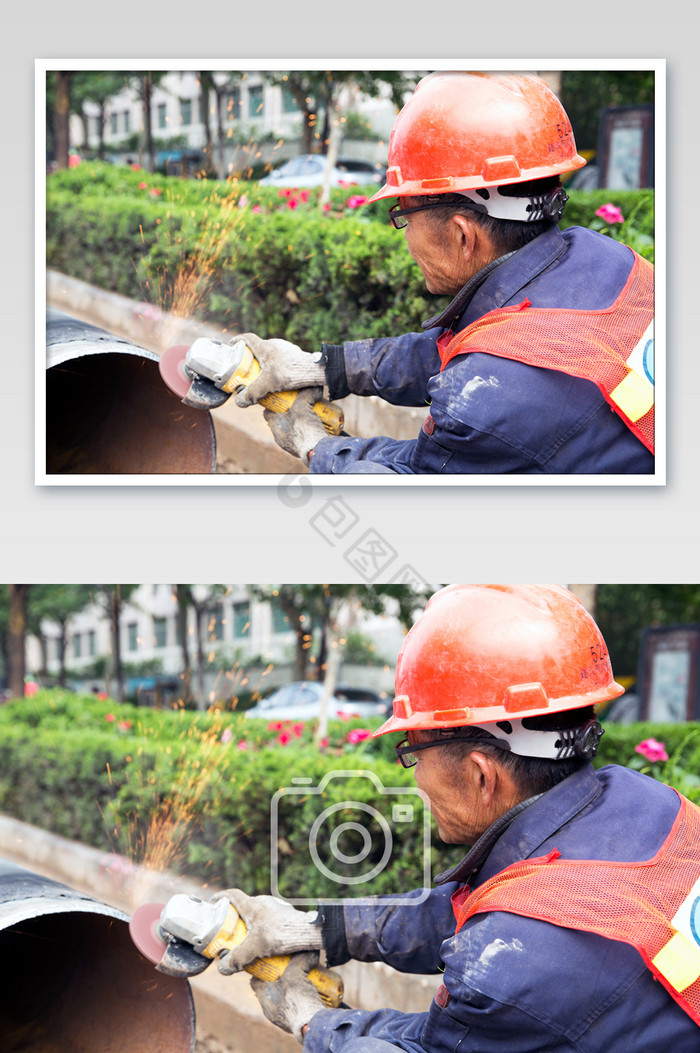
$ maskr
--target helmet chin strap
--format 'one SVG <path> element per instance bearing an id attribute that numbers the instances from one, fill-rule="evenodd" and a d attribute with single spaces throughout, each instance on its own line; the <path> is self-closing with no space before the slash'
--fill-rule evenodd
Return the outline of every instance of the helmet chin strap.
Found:
<path id="1" fill-rule="evenodd" d="M 459 196 L 465 197 L 476 211 L 489 215 L 497 219 L 525 222 L 536 222 L 547 219 L 556 223 L 561 218 L 568 196 L 562 187 L 557 187 L 546 193 L 527 197 L 513 197 L 502 194 L 498 186 L 458 191 Z"/>
<path id="2" fill-rule="evenodd" d="M 512 752 L 518 755 L 543 759 L 562 760 L 577 757 L 590 760 L 595 756 L 600 739 L 604 733 L 604 729 L 595 718 L 575 728 L 560 730 L 537 730 L 524 727 L 521 720 L 511 720 L 495 723 L 473 724 L 471 728 L 486 731 Z"/>

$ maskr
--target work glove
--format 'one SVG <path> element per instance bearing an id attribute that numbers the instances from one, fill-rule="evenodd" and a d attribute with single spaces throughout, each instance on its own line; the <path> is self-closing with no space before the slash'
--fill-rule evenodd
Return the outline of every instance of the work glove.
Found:
<path id="1" fill-rule="evenodd" d="M 320 950 L 322 946 L 322 928 L 313 924 L 316 914 L 298 910 L 285 901 L 266 895 L 251 897 L 237 889 L 231 889 L 214 896 L 214 901 L 226 897 L 238 913 L 246 927 L 247 934 L 240 944 L 217 959 L 218 970 L 227 976 L 239 971 L 256 959 L 305 951 Z"/>
<path id="2" fill-rule="evenodd" d="M 265 981 L 255 978 L 251 978 L 251 986 L 259 1001 L 265 1015 L 273 1024 L 290 1033 L 301 1043 L 303 1040 L 302 1029 L 319 1010 L 326 1008 L 320 996 L 308 978 L 309 971 L 318 965 L 319 959 L 318 951 L 294 954 L 279 980 Z"/>
<path id="3" fill-rule="evenodd" d="M 270 393 L 297 389 L 325 384 L 325 366 L 320 363 L 321 353 L 314 355 L 283 339 L 264 340 L 252 333 L 244 333 L 233 337 L 230 343 L 240 340 L 244 340 L 261 366 L 261 372 L 256 379 L 236 393 L 235 401 L 238 406 L 245 407 L 256 403 Z"/>
<path id="4" fill-rule="evenodd" d="M 276 443 L 283 449 L 300 458 L 303 464 L 308 467 L 310 453 L 321 439 L 327 436 L 327 432 L 313 409 L 314 404 L 321 399 L 323 393 L 321 388 L 305 388 L 299 392 L 291 407 L 282 414 L 265 409 L 263 415 L 271 430 Z"/>

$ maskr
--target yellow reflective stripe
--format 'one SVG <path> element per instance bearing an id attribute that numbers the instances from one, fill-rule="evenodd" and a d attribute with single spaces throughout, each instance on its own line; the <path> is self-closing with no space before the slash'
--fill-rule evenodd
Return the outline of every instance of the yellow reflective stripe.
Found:
<path id="1" fill-rule="evenodd" d="M 609 395 L 615 403 L 622 411 L 630 421 L 635 422 L 644 416 L 654 406 L 654 391 L 650 384 L 632 369 Z"/>
<path id="2" fill-rule="evenodd" d="M 676 991 L 682 992 L 700 977 L 700 948 L 692 943 L 681 932 L 676 932 L 666 945 L 659 951 L 653 960 L 653 964 L 660 974 L 664 976 Z"/>

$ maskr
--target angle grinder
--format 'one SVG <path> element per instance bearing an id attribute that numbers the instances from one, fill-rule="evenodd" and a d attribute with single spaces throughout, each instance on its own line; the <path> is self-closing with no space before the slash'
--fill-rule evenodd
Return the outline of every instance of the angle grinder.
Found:
<path id="1" fill-rule="evenodd" d="M 176 894 L 166 903 L 147 903 L 138 908 L 131 917 L 129 924 L 131 938 L 138 949 L 159 971 L 178 978 L 187 978 L 203 972 L 215 958 L 239 945 L 246 936 L 246 926 L 233 905 L 225 897 L 215 901 L 205 901 L 193 895 Z M 307 975 L 328 1009 L 342 1006 L 343 980 L 337 973 L 314 966 Z M 258 959 L 245 966 L 245 971 L 261 980 L 273 982 L 280 978 L 291 960 L 291 954 Z"/>
<path id="2" fill-rule="evenodd" d="M 189 407 L 209 410 L 219 407 L 234 393 L 250 384 L 261 373 L 261 366 L 243 339 L 237 340 L 230 344 L 203 337 L 196 340 L 191 346 L 175 345 L 165 350 L 159 361 L 160 374 L 167 386 Z M 329 435 L 341 435 L 345 417 L 339 408 L 323 400 L 314 403 L 314 410 Z M 260 400 L 261 405 L 275 413 L 286 413 L 298 395 L 297 390 L 269 393 Z"/>

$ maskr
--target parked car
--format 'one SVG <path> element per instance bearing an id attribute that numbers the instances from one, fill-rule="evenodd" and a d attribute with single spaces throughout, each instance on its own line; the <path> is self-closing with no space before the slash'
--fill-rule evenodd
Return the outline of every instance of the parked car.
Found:
<path id="1" fill-rule="evenodd" d="M 270 173 L 259 181 L 261 185 L 269 186 L 309 188 L 323 186 L 326 163 L 326 157 L 322 155 L 304 154 L 284 162 Z M 382 164 L 365 161 L 339 158 L 331 171 L 330 186 L 335 187 L 351 185 L 384 184 L 386 169 Z"/>
<path id="2" fill-rule="evenodd" d="M 275 720 L 286 720 L 305 721 L 319 716 L 323 687 L 323 683 L 312 681 L 301 681 L 287 684 L 274 691 L 255 706 L 245 712 L 246 716 Z M 379 692 L 369 689 L 338 685 L 328 704 L 328 718 L 351 717 L 389 716 L 392 709 L 392 700 L 386 692 Z"/>

